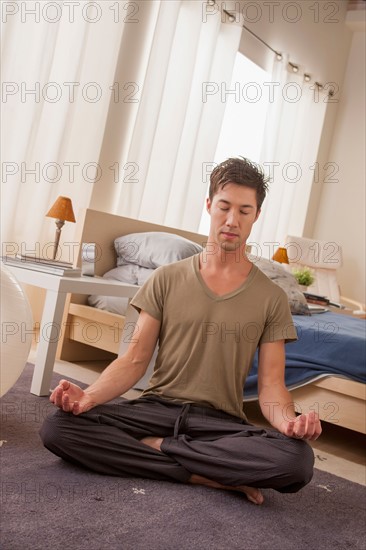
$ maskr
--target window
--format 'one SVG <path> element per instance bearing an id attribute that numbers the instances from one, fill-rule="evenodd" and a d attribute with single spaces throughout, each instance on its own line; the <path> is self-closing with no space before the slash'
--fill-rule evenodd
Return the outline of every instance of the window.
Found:
<path id="1" fill-rule="evenodd" d="M 236 56 L 233 72 L 231 86 L 226 88 L 222 86 L 222 100 L 226 102 L 226 108 L 220 135 L 215 154 L 214 162 L 218 164 L 227 158 L 235 156 L 244 156 L 257 163 L 260 157 L 269 98 L 268 88 L 264 84 L 271 82 L 271 75 L 239 52 Z M 208 235 L 210 218 L 204 205 L 199 229 L 200 233 Z"/>

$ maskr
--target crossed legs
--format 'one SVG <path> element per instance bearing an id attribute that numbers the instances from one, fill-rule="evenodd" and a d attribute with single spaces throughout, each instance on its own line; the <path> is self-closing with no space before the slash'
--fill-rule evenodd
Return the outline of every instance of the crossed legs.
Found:
<path id="1" fill-rule="evenodd" d="M 122 401 L 115 405 L 111 404 L 98 407 L 85 414 L 77 416 L 59 411 L 47 418 L 41 430 L 41 436 L 46 447 L 55 454 L 66 460 L 77 463 L 100 473 L 119 476 L 139 476 L 148 478 L 197 484 L 244 492 L 251 501 L 260 504 L 263 500 L 259 488 L 270 487 L 282 492 L 296 492 L 311 480 L 314 457 L 311 448 L 306 442 L 288 438 L 273 430 L 264 430 L 248 424 L 235 417 L 214 410 L 192 405 L 180 405 L 155 398 L 141 398 L 133 401 Z"/>

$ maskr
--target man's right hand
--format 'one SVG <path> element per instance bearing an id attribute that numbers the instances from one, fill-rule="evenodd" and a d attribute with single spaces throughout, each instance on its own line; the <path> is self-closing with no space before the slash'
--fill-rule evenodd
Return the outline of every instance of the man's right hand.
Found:
<path id="1" fill-rule="evenodd" d="M 161 322 L 142 310 L 139 316 L 128 348 L 125 354 L 115 359 L 101 374 L 97 381 L 85 390 L 65 379 L 60 380 L 59 385 L 51 392 L 50 401 L 62 410 L 77 415 L 84 413 L 96 406 L 110 401 L 115 398 L 120 396 L 133 387 L 136 382 L 144 375 L 157 343 L 160 329 Z"/>
<path id="2" fill-rule="evenodd" d="M 86 412 L 92 408 L 95 404 L 90 401 L 90 396 L 78 386 L 66 380 L 62 379 L 52 393 L 49 400 L 65 412 L 70 412 L 76 415 Z"/>

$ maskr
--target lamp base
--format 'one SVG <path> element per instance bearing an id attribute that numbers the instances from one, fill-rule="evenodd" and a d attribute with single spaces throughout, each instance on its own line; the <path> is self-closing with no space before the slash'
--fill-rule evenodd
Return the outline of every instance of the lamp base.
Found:
<path id="1" fill-rule="evenodd" d="M 65 222 L 66 221 L 62 220 L 57 219 L 55 222 L 55 223 L 57 227 L 55 235 L 54 249 L 53 256 L 53 260 L 57 259 L 56 258 L 59 245 L 60 238 L 61 234 L 61 230 Z"/>

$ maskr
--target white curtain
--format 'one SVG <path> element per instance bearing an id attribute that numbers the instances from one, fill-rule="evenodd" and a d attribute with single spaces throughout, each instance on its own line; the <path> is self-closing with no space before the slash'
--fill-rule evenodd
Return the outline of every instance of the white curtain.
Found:
<path id="1" fill-rule="evenodd" d="M 303 75 L 292 72 L 287 56 L 283 56 L 282 60 L 274 60 L 272 79 L 268 84 L 271 91 L 260 162 L 270 177 L 270 187 L 259 218 L 253 228 L 250 239 L 253 251 L 267 257 L 273 255 L 273 250 L 283 244 L 287 234 L 302 236 L 304 228 L 312 186 L 320 169 L 316 163 L 320 140 L 327 104 L 327 95 L 319 90 L 313 82 L 305 82 Z"/>
<path id="2" fill-rule="evenodd" d="M 80 208 L 88 207 L 194 230 L 198 227 L 208 179 L 203 173 L 205 164 L 212 161 L 224 110 L 219 91 L 202 98 L 205 82 L 215 90 L 219 90 L 221 82 L 229 81 L 241 33 L 239 23 L 222 23 L 221 16 L 203 2 L 180 1 L 88 2 L 69 3 L 59 0 L 51 3 L 30 2 L 9 2 L 3 14 L 2 53 L 2 168 L 1 213 L 3 252 L 15 251 L 14 246 L 26 252 L 39 252 L 54 239 L 55 221 L 44 216 L 59 194 L 71 197 L 76 217 Z M 62 242 L 72 242 L 76 225 L 67 222 L 62 231 Z"/>
<path id="3" fill-rule="evenodd" d="M 79 209 L 89 205 L 94 180 L 98 173 L 97 167 L 111 93 L 109 87 L 113 80 L 119 45 L 126 23 L 116 23 L 117 14 L 111 12 L 109 3 L 74 3 L 74 9 L 70 11 L 71 2 L 29 2 L 7 3 L 13 9 L 6 12 L 2 42 L 2 171 L 1 208 L 3 253 L 11 250 L 11 243 L 23 250 L 40 252 L 54 237 L 55 227 L 54 220 L 43 217 L 59 195 L 71 196 L 76 216 Z M 71 241 L 75 225 L 67 223 L 63 230 L 63 241 Z"/>
<path id="4" fill-rule="evenodd" d="M 221 96 L 221 88 L 225 83 L 230 84 L 231 74 L 241 35 L 241 26 L 237 23 L 222 22 L 221 14 L 216 10 L 205 12 L 206 2 L 188 1 L 161 2 L 145 73 L 139 84 L 139 102 L 132 127 L 130 142 L 121 145 L 119 161 L 121 186 L 109 173 L 109 178 L 95 188 L 92 204 L 118 214 L 194 231 L 198 229 L 207 188 L 207 165 L 211 165 L 221 127 L 225 104 Z M 105 137 L 106 146 L 102 150 L 101 163 L 113 163 L 116 159 L 111 156 L 112 137 L 116 134 L 113 124 L 125 123 L 120 115 L 122 108 L 126 114 L 125 105 L 112 105 L 114 115 Z"/>

